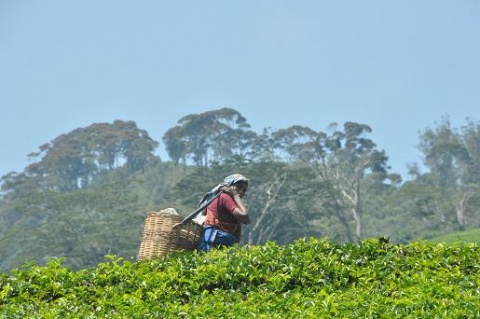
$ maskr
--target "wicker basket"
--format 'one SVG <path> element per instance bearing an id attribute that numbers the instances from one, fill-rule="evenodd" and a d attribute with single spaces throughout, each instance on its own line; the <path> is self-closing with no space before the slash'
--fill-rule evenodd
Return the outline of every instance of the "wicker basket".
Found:
<path id="1" fill-rule="evenodd" d="M 194 222 L 188 222 L 183 225 L 172 228 L 175 224 L 182 222 L 183 218 L 177 214 L 174 209 L 167 209 L 159 212 L 151 212 L 147 214 L 143 232 L 137 257 L 137 260 L 141 260 L 164 256 L 169 253 L 184 250 L 194 250 L 197 246 L 203 230 L 202 226 Z"/>

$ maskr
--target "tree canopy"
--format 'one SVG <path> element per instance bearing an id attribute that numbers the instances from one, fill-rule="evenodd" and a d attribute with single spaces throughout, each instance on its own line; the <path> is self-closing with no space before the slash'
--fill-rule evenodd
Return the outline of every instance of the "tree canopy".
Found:
<path id="1" fill-rule="evenodd" d="M 159 143 L 149 137 L 148 133 L 144 130 L 138 129 L 136 123 L 132 121 L 124 121 L 116 120 L 113 124 L 103 123 L 96 123 L 84 128 L 78 128 L 69 133 L 61 135 L 50 142 L 40 146 L 39 151 L 29 154 L 30 158 L 36 161 L 25 168 L 24 172 L 17 174 L 13 173 L 3 177 L 2 191 L 7 192 L 14 191 L 25 187 L 46 190 L 71 191 L 87 187 L 93 184 L 98 176 L 109 172 L 120 167 L 125 168 L 128 173 L 133 173 L 142 169 L 150 162 L 154 160 L 154 152 Z"/>
<path id="2" fill-rule="evenodd" d="M 341 125 L 333 123 L 324 132 L 298 125 L 279 129 L 266 128 L 260 133 L 253 132 L 245 118 L 236 110 L 225 108 L 182 117 L 175 127 L 168 129 L 163 138 L 171 161 L 162 161 L 153 152 L 160 145 L 132 121 L 115 121 L 111 123 L 98 123 L 66 133 L 39 147 L 30 157 L 36 161 L 19 173 L 13 172 L 1 177 L 2 193 L 0 199 L 0 268 L 7 269 L 29 258 L 41 261 L 50 256 L 66 256 L 69 264 L 77 268 L 96 264 L 106 252 L 128 257 L 135 256 L 144 217 L 147 212 L 173 207 L 184 216 L 196 209 L 199 199 L 226 176 L 235 173 L 243 173 L 252 180 L 245 199 L 253 222 L 244 228 L 242 243 L 262 245 L 269 241 L 287 243 L 304 236 L 326 237 L 339 242 L 355 242 L 374 236 L 388 236 L 392 242 L 405 242 L 456 230 L 480 226 L 480 196 L 479 185 L 480 143 L 479 124 L 469 120 L 461 129 L 452 128 L 448 119 L 419 133 L 419 145 L 427 172 L 422 172 L 416 167 L 411 167 L 412 179 L 403 182 L 400 175 L 390 171 L 387 154 L 370 138 L 372 128 L 362 123 L 346 122 Z"/>

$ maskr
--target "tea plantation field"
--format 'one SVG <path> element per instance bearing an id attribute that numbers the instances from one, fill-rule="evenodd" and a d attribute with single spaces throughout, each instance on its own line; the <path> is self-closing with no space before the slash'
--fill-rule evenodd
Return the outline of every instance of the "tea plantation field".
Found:
<path id="1" fill-rule="evenodd" d="M 288 245 L 266 244 L 262 246 L 246 246 L 214 251 L 207 254 L 184 252 L 171 255 L 166 258 L 140 262 L 108 256 L 105 262 L 93 268 L 74 271 L 63 266 L 60 259 L 51 260 L 47 266 L 28 264 L 7 274 L 0 274 L 0 318 L 228 318 L 480 318 L 480 248 L 475 244 L 459 243 L 450 245 L 416 242 L 404 245 L 394 245 L 381 238 L 366 240 L 359 244 L 336 244 L 324 239 L 305 238 Z"/>
<path id="2" fill-rule="evenodd" d="M 452 244 L 457 242 L 461 242 L 480 243 L 480 229 L 476 228 L 474 229 L 470 229 L 461 231 L 451 232 L 445 235 L 436 236 L 426 239 L 427 241 L 435 243 L 439 243 L 444 242 L 442 243 Z"/>

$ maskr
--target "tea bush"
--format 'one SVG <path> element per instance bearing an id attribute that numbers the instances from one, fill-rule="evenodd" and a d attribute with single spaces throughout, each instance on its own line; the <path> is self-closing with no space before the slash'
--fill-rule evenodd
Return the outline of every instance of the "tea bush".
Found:
<path id="1" fill-rule="evenodd" d="M 235 318 L 353 318 L 469 318 L 480 317 L 480 277 L 479 272 L 480 248 L 474 244 L 459 243 L 450 245 L 415 242 L 405 245 L 394 245 L 381 238 L 366 240 L 359 244 L 335 244 L 325 239 L 304 238 L 288 245 L 280 245 L 270 242 L 262 246 L 245 246 L 213 251 L 207 254 L 192 252 L 182 252 L 154 260 L 130 261 L 114 256 L 107 256 L 107 261 L 92 268 L 75 271 L 62 266 L 62 259 L 51 260 L 47 266 L 39 266 L 34 263 L 26 264 L 21 268 L 0 276 L 0 318 L 201 318 L 212 317 Z"/>

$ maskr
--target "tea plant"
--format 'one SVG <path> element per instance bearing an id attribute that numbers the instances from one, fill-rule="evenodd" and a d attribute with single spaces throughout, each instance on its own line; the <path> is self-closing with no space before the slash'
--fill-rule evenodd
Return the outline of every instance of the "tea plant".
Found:
<path id="1" fill-rule="evenodd" d="M 480 316 L 480 279 L 479 270 L 480 248 L 473 244 L 434 244 L 415 242 L 405 245 L 393 245 L 382 239 L 370 239 L 358 244 L 337 245 L 327 240 L 305 238 L 288 245 L 280 245 L 270 242 L 262 246 L 245 246 L 213 251 L 207 254 L 192 252 L 181 252 L 162 258 L 137 262 L 107 255 L 107 261 L 92 268 L 74 271 L 61 265 L 62 259 L 53 259 L 44 267 L 31 263 L 8 274 L 0 274 L 0 318 L 198 318 L 202 317 L 255 318 L 353 318 L 471 318 Z"/>

